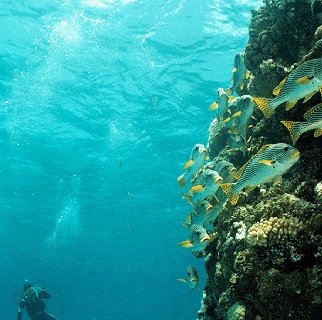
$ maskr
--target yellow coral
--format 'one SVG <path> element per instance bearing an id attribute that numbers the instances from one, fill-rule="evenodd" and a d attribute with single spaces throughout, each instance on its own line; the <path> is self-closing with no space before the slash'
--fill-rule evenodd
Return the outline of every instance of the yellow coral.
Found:
<path id="1" fill-rule="evenodd" d="M 292 238 L 296 238 L 298 231 L 303 227 L 303 223 L 297 218 L 284 216 L 280 218 L 276 217 L 272 217 L 268 220 L 261 220 L 260 222 L 256 223 L 249 228 L 247 239 L 251 245 L 263 246 L 267 246 L 269 242 L 273 242 L 280 239 L 284 236 Z"/>

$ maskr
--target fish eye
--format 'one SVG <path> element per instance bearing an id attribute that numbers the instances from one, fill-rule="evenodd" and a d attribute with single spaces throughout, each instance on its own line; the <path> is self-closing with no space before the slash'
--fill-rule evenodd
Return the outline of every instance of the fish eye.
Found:
<path id="1" fill-rule="evenodd" d="M 286 146 L 285 148 L 284 146 L 284 151 L 288 151 L 289 149 L 290 148 Z"/>
<path id="2" fill-rule="evenodd" d="M 196 233 L 199 237 L 200 233 L 198 230 Z"/>

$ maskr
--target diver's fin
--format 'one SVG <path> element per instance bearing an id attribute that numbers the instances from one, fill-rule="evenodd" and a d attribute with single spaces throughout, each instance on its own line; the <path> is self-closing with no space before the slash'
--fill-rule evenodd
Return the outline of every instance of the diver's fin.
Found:
<path id="1" fill-rule="evenodd" d="M 277 94 L 278 96 L 280 92 L 284 84 L 285 84 L 286 78 L 282 80 L 277 87 L 275 87 L 273 91 L 273 95 L 277 96 Z"/>
<path id="2" fill-rule="evenodd" d="M 178 245 L 184 248 L 191 248 L 193 245 L 193 241 L 191 240 L 185 240 L 181 242 L 178 244 Z"/>
<path id="3" fill-rule="evenodd" d="M 228 198 L 231 203 L 231 204 L 236 205 L 238 200 L 239 196 L 233 192 L 233 185 L 235 185 L 231 183 L 227 183 L 225 184 L 221 184 L 220 187 L 225 194 L 226 194 Z"/>
<path id="4" fill-rule="evenodd" d="M 186 184 L 186 182 L 184 178 L 184 174 L 180 175 L 177 179 L 177 183 L 178 182 L 181 188 L 183 188 Z"/>
<path id="5" fill-rule="evenodd" d="M 269 99 L 265 98 L 254 97 L 253 100 L 256 104 L 258 107 L 263 113 L 266 118 L 270 118 L 274 112 L 274 108 L 270 106 L 269 101 Z"/>
<path id="6" fill-rule="evenodd" d="M 293 144 L 294 145 L 299 138 L 301 134 L 298 124 L 300 124 L 300 122 L 286 121 L 281 121 L 281 122 L 288 130 L 290 134 Z"/>
<path id="7" fill-rule="evenodd" d="M 286 104 L 286 111 L 288 111 L 294 107 L 296 105 L 297 101 L 288 101 Z"/>

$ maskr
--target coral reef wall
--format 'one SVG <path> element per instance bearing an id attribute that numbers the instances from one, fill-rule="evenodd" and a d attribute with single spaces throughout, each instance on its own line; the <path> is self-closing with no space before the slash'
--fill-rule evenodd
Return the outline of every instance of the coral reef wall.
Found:
<path id="1" fill-rule="evenodd" d="M 314 138 L 312 131 L 302 135 L 296 145 L 302 155 L 299 162 L 280 180 L 270 184 L 261 185 L 251 192 L 241 194 L 237 206 L 227 203 L 213 225 L 213 241 L 207 246 L 205 262 L 207 279 L 198 319 L 211 320 L 241 319 L 252 320 L 317 320 L 322 318 L 322 190 L 320 181 L 322 177 L 322 138 Z M 322 8 L 320 1 L 298 0 L 266 0 L 260 10 L 252 12 L 252 18 L 249 30 L 250 39 L 245 50 L 245 65 L 252 74 L 248 87 L 249 93 L 253 96 L 271 97 L 274 87 L 300 63 L 313 58 L 321 57 L 321 45 L 322 31 L 319 27 Z M 304 112 L 321 102 L 321 96 L 317 94 L 305 104 L 300 100 L 293 109 L 287 112 L 281 107 L 270 119 L 265 119 L 259 110 L 254 112 L 258 120 L 253 129 L 250 152 L 245 155 L 241 152 L 231 153 L 225 150 L 219 154 L 221 158 L 231 162 L 238 168 L 250 158 L 263 144 L 281 142 L 292 143 L 289 133 L 279 121 L 284 120 L 302 121 Z"/>

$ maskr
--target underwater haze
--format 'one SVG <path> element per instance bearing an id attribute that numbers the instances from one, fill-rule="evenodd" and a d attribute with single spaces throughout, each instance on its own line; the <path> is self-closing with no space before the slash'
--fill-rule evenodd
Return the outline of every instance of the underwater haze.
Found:
<path id="1" fill-rule="evenodd" d="M 1 320 L 15 319 L 18 306 L 18 298 L 25 278 L 42 284 L 51 295 L 47 309 L 60 319 L 76 320 L 127 319 L 148 319 L 187 320 L 196 318 L 205 281 L 203 259 L 197 259 L 187 250 L 176 245 L 186 237 L 186 231 L 180 224 L 189 210 L 189 205 L 181 197 L 176 179 L 194 144 L 207 142 L 207 131 L 214 112 L 207 109 L 216 95 L 217 87 L 228 87 L 235 54 L 243 50 L 247 42 L 250 11 L 260 5 L 262 1 L 186 0 L 38 0 L 2 1 L 0 5 L 0 126 L 1 158 L 0 201 L 0 238 L 2 305 Z M 200 276 L 199 290 L 192 291 L 176 279 L 184 277 L 189 263 L 197 268 Z"/>

